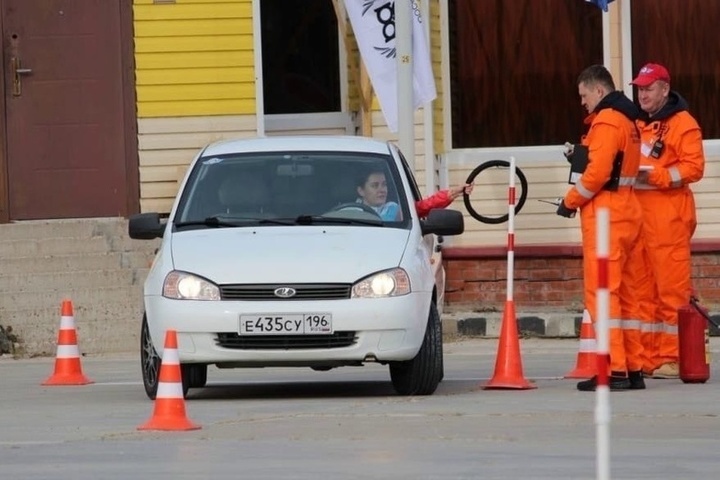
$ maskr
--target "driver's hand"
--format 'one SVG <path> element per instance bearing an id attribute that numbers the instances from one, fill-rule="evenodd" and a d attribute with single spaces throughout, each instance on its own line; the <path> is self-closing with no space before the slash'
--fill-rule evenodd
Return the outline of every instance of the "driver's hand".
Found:
<path id="1" fill-rule="evenodd" d="M 468 195 L 472 193 L 474 186 L 474 182 L 472 183 L 467 183 L 463 185 L 454 187 L 449 189 L 449 193 L 450 197 L 454 200 L 458 197 L 464 193 Z"/>

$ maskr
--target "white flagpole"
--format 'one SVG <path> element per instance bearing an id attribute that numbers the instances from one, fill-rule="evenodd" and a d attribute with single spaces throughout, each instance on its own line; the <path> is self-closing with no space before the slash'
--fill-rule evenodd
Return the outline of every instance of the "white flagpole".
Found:
<path id="1" fill-rule="evenodd" d="M 395 0 L 395 13 L 397 77 L 398 136 L 400 149 L 405 157 L 412 171 L 415 172 L 415 154 L 413 88 L 413 59 L 412 55 L 413 37 L 413 17 L 412 0 Z"/>
<path id="2" fill-rule="evenodd" d="M 435 191 L 435 169 L 434 136 L 432 103 L 428 101 L 423 106 L 423 126 L 425 170 L 426 195 L 432 195 Z M 424 0 L 422 4 L 422 12 L 423 24 L 428 44 L 428 48 L 431 53 L 432 45 L 429 26 L 430 24 L 430 0 Z"/>

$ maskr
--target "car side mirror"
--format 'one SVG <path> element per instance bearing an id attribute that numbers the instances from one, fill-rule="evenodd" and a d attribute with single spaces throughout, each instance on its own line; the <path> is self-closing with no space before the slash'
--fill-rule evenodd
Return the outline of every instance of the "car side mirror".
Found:
<path id="1" fill-rule="evenodd" d="M 131 239 L 149 240 L 162 237 L 166 226 L 160 219 L 160 214 L 156 212 L 146 213 L 136 214 L 129 217 L 128 232 Z"/>
<path id="2" fill-rule="evenodd" d="M 462 234 L 464 231 L 464 218 L 462 213 L 458 211 L 449 209 L 431 209 L 426 219 L 420 220 L 422 235 L 432 234 L 449 236 Z"/>

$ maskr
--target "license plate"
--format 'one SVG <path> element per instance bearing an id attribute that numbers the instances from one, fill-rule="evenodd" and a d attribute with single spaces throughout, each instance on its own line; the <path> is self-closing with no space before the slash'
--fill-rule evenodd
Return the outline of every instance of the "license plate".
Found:
<path id="1" fill-rule="evenodd" d="M 314 313 L 310 314 L 262 314 L 240 315 L 240 327 L 239 331 L 240 335 L 320 335 L 333 333 L 332 324 L 332 315 L 328 313 Z"/>

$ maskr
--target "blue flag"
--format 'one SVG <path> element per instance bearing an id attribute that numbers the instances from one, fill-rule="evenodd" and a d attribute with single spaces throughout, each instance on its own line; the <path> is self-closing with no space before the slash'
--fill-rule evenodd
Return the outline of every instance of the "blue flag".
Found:
<path id="1" fill-rule="evenodd" d="M 585 1 L 593 4 L 600 8 L 607 13 L 608 9 L 608 4 L 615 0 L 585 0 Z"/>

